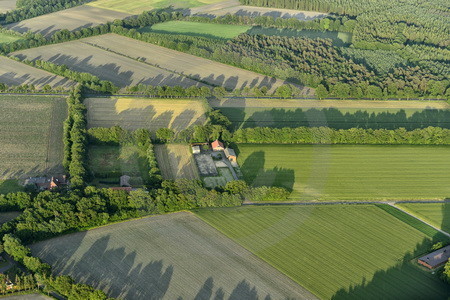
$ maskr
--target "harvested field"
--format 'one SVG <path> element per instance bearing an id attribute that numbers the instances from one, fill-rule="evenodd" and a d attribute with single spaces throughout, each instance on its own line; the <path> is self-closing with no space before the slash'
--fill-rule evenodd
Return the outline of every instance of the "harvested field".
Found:
<path id="1" fill-rule="evenodd" d="M 164 145 L 155 145 L 155 152 L 158 164 L 164 179 L 173 180 L 182 178 L 189 179 L 200 179 L 198 169 L 196 165 L 189 146 L 184 144 L 166 144 Z"/>
<path id="2" fill-rule="evenodd" d="M 52 35 L 56 31 L 63 29 L 67 29 L 71 31 L 106 23 L 117 19 L 123 19 L 130 15 L 129 14 L 117 12 L 110 10 L 83 5 L 52 13 L 21 21 L 21 22 L 10 24 L 4 27 L 23 33 L 30 31 L 41 34 L 47 37 Z"/>
<path id="3" fill-rule="evenodd" d="M 337 300 L 350 299 L 446 299 L 450 292 L 450 286 L 442 281 L 437 274 L 432 274 L 422 270 L 412 263 L 413 258 L 426 253 L 431 245 L 430 236 L 420 231 L 376 206 L 368 205 L 353 205 L 311 206 L 247 207 L 197 210 L 196 214 L 223 233 L 290 277 L 320 298 Z"/>
<path id="4" fill-rule="evenodd" d="M 270 299 L 315 299 L 310 293 L 294 282 L 206 224 L 190 213 L 182 212 L 168 215 L 156 216 L 107 226 L 85 232 L 81 232 L 47 240 L 31 246 L 32 253 L 52 265 L 55 273 L 72 275 L 76 281 L 90 284 L 107 292 L 109 296 L 125 299 L 210 299 L 211 294 L 220 299 L 266 299 L 270 294 Z"/>
<path id="5" fill-rule="evenodd" d="M 118 54 L 100 49 L 84 43 L 85 39 L 77 41 L 73 41 L 15 52 L 13 55 L 23 59 L 33 60 L 38 59 L 49 61 L 54 63 L 67 65 L 71 69 L 80 72 L 85 72 L 90 73 L 104 80 L 108 80 L 120 87 L 132 86 L 140 84 L 151 85 L 155 86 L 164 85 L 172 86 L 179 85 L 183 87 L 187 87 L 195 85 L 203 85 L 198 82 L 172 72 L 166 71 Z M 132 50 L 133 46 L 128 43 L 125 47 L 127 56 Z"/>
<path id="6" fill-rule="evenodd" d="M 442 200 L 450 195 L 449 175 L 450 164 L 448 153 L 450 148 L 445 146 L 422 146 L 334 145 L 330 146 L 324 145 L 273 145 L 241 144 L 238 148 L 238 158 L 244 178 L 250 184 L 256 186 L 281 186 L 293 191 L 290 200 L 295 201 L 345 201 L 412 200 Z"/>
<path id="7" fill-rule="evenodd" d="M 4 13 L 10 10 L 12 10 L 16 8 L 16 0 L 0 0 L 0 13 Z"/>
<path id="8" fill-rule="evenodd" d="M 87 113 L 88 127 L 111 127 L 117 125 L 129 130 L 134 130 L 140 128 L 146 128 L 152 131 L 155 131 L 160 128 L 171 128 L 176 131 L 180 131 L 196 124 L 204 124 L 206 120 L 204 104 L 198 100 L 178 100 L 146 98 L 87 98 L 84 102 L 87 107 Z"/>
<path id="9" fill-rule="evenodd" d="M 191 78 L 217 86 L 222 86 L 229 89 L 248 87 L 257 87 L 268 86 L 271 91 L 285 82 L 256 73 L 195 56 L 147 43 L 139 41 L 126 37 L 114 34 L 107 34 L 102 36 L 90 37 L 80 41 L 97 46 L 118 53 L 123 53 L 130 57 L 143 60 L 152 65 L 156 65 L 165 70 L 169 70 L 178 74 L 183 74 Z M 304 88 L 306 94 L 311 93 L 312 89 Z M 37 50 L 33 49 L 35 51 L 29 52 L 33 53 Z"/>
<path id="10" fill-rule="evenodd" d="M 450 233 L 450 201 L 445 203 L 406 203 L 396 204 L 396 205 L 423 220 L 434 226 L 443 230 Z"/>
<path id="11" fill-rule="evenodd" d="M 64 98 L 37 96 L 0 96 L 0 146 L 0 179 L 24 178 L 28 176 L 37 175 L 51 174 L 62 172 L 62 154 L 63 150 L 62 125 L 67 116 L 67 106 Z"/>
<path id="12" fill-rule="evenodd" d="M 0 82 L 10 86 L 17 85 L 28 84 L 32 84 L 36 86 L 36 88 L 41 88 L 45 85 L 49 85 L 52 87 L 59 87 L 68 88 L 76 84 L 72 81 L 63 77 L 55 75 L 51 73 L 38 69 L 17 61 L 10 59 L 6 57 L 0 56 Z"/>
<path id="13" fill-rule="evenodd" d="M 295 18 L 302 21 L 311 20 L 318 18 L 322 18 L 328 15 L 326 13 L 310 11 L 303 11 L 286 9 L 272 8 L 249 6 L 238 5 L 236 6 L 226 7 L 224 8 L 216 9 L 216 7 L 208 7 L 193 9 L 191 10 L 191 14 L 202 16 L 211 17 L 223 16 L 228 14 L 240 16 L 256 17 L 259 16 L 268 16 L 276 18 Z"/>
<path id="14" fill-rule="evenodd" d="M 242 33 L 246 32 L 252 28 L 251 26 L 240 25 L 218 24 L 213 24 L 215 23 L 208 24 L 196 22 L 180 21 L 170 21 L 156 24 L 150 27 L 145 27 L 138 30 L 140 32 L 148 32 L 168 34 L 181 34 L 193 36 L 199 36 L 213 38 L 217 38 L 230 39 L 235 37 Z"/>
<path id="15" fill-rule="evenodd" d="M 212 3 L 219 2 L 222 0 L 150 0 L 146 1 L 134 0 L 130 1 L 124 0 L 99 0 L 88 3 L 87 5 L 97 7 L 133 14 L 138 14 L 144 11 L 149 11 L 149 10 L 165 8 L 171 6 L 175 8 L 186 8 L 190 7 L 203 6 Z"/>

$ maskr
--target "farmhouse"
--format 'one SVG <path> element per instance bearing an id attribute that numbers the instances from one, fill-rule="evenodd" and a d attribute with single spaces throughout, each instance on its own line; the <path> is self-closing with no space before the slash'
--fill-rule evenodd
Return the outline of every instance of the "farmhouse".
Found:
<path id="1" fill-rule="evenodd" d="M 65 175 L 58 175 L 56 176 L 52 176 L 51 178 L 45 177 L 31 177 L 25 180 L 25 185 L 31 185 L 36 187 L 37 189 L 42 190 L 51 190 L 55 188 L 64 186 L 68 184 L 68 182 Z"/>
<path id="2" fill-rule="evenodd" d="M 235 151 L 231 148 L 227 148 L 229 147 L 225 148 L 224 152 L 226 156 L 226 157 L 229 161 L 233 163 L 237 163 L 237 157 Z"/>
<path id="3" fill-rule="evenodd" d="M 197 146 L 192 146 L 192 153 L 195 154 L 199 154 L 201 153 L 201 149 L 200 146 L 196 145 Z"/>
<path id="4" fill-rule="evenodd" d="M 218 140 L 215 140 L 215 141 L 211 143 L 211 144 L 213 151 L 224 151 L 225 147 L 224 149 L 224 144 Z"/>
<path id="5" fill-rule="evenodd" d="M 418 259 L 418 263 L 430 269 L 434 269 L 444 264 L 449 260 L 450 256 L 450 245 L 445 247 L 444 247 L 426 255 Z"/>

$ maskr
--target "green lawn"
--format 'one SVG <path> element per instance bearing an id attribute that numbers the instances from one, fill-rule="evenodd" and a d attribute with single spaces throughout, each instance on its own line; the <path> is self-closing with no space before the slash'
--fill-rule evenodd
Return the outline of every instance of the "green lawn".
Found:
<path id="1" fill-rule="evenodd" d="M 118 185 L 113 183 L 117 181 L 121 175 L 128 175 L 132 177 L 135 182 L 139 180 L 138 185 L 142 183 L 142 179 L 148 179 L 148 165 L 145 151 L 137 146 L 131 144 L 116 146 L 89 146 L 89 169 L 105 183 L 111 181 L 111 185 Z"/>
<path id="2" fill-rule="evenodd" d="M 331 146 L 323 145 L 272 145 L 242 144 L 238 147 L 238 159 L 245 181 L 254 186 L 281 186 L 292 190 L 291 201 L 331 201 L 346 200 L 350 201 L 383 200 L 420 200 L 443 199 L 450 196 L 450 172 L 449 147 L 441 146 L 419 146 L 335 145 Z"/>
<path id="3" fill-rule="evenodd" d="M 398 204 L 398 206 L 414 215 L 423 220 L 431 224 L 436 227 L 448 232 L 450 232 L 450 203 L 446 203 L 442 204 L 438 203 L 428 203 L 430 204 L 422 203 L 407 203 L 403 204 Z"/>
<path id="4" fill-rule="evenodd" d="M 431 126 L 450 128 L 450 110 L 406 108 L 408 109 L 388 108 L 370 108 L 366 109 L 352 108 L 290 108 L 276 107 L 275 103 L 273 107 L 225 107 L 219 108 L 223 114 L 227 116 L 233 124 L 234 129 L 260 127 L 272 127 L 277 128 L 307 126 L 326 126 L 337 129 L 345 129 L 357 127 L 377 129 L 381 128 L 392 129 L 403 127 L 409 130 Z"/>
<path id="5" fill-rule="evenodd" d="M 23 38 L 20 37 L 12 34 L 5 33 L 1 33 L 0 31 L 0 44 L 9 43 L 17 41 Z"/>
<path id="6" fill-rule="evenodd" d="M 438 276 L 424 271 L 411 262 L 413 258 L 427 251 L 432 243 L 425 234 L 417 230 L 375 206 L 369 205 L 334 205 L 326 206 L 248 207 L 198 210 L 196 214 L 214 227 L 287 275 L 322 299 L 445 299 L 450 291 L 450 286 L 441 281 Z"/>
<path id="7" fill-rule="evenodd" d="M 234 37 L 249 30 L 251 26 L 234 25 L 218 24 L 213 24 L 193 22 L 183 21 L 170 21 L 157 24 L 150 27 L 145 27 L 139 30 L 141 32 L 150 32 L 172 34 L 181 34 L 195 36 L 201 36 L 215 38 L 220 38 L 229 39 Z"/>
<path id="8" fill-rule="evenodd" d="M 6 194 L 8 193 L 21 191 L 23 190 L 23 186 L 21 186 L 17 180 L 10 179 L 12 180 L 0 180 L 0 194 Z"/>

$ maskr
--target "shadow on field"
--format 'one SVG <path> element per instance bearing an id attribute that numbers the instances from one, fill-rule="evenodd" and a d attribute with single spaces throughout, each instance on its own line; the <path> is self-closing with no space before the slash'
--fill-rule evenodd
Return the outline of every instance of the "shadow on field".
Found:
<path id="1" fill-rule="evenodd" d="M 252 113 L 250 117 L 245 121 L 246 114 L 243 108 L 224 108 L 225 115 L 229 110 L 230 117 L 236 128 L 273 127 L 277 128 L 290 127 L 298 127 L 302 126 L 313 127 L 326 126 L 337 129 L 347 129 L 355 127 L 370 129 L 396 129 L 402 127 L 411 130 L 432 126 L 446 128 L 450 128 L 450 110 L 428 109 L 414 112 L 408 116 L 406 111 L 402 109 L 395 112 L 389 112 L 387 111 L 370 113 L 362 110 L 344 113 L 340 110 L 335 108 L 311 109 L 297 109 L 293 110 L 277 108 Z"/>
<path id="2" fill-rule="evenodd" d="M 406 252 L 403 257 L 399 258 L 397 265 L 385 270 L 380 270 L 376 272 L 370 280 L 363 278 L 360 284 L 341 289 L 335 293 L 331 299 L 335 300 L 348 299 L 446 299 L 450 293 L 450 285 L 439 278 L 439 271 L 431 272 L 427 271 L 416 263 L 417 258 L 432 251 L 430 246 L 442 240 L 445 244 L 450 242 L 450 238 L 435 230 L 421 222 L 410 218 L 406 214 L 406 220 L 413 220 L 411 221 L 405 221 L 405 215 L 399 211 L 393 215 L 404 215 L 399 219 L 428 235 L 422 242 L 417 244 L 413 252 Z M 443 204 L 443 229 L 450 221 L 450 203 Z M 423 287 L 418 295 L 417 285 Z"/>
<path id="3" fill-rule="evenodd" d="M 308 16 L 301 12 L 297 13 L 290 13 L 278 11 L 274 10 L 275 11 L 264 11 L 250 10 L 246 8 L 242 8 L 235 11 L 229 11 L 230 14 L 245 17 L 249 17 L 253 18 L 263 16 L 277 18 L 282 18 L 286 19 L 295 18 L 303 21 L 312 20 L 318 18 L 325 17 L 320 15 L 316 16 Z M 205 17 L 212 19 L 221 14 L 215 14 L 213 10 L 213 12 L 206 12 L 204 13 L 200 12 L 195 14 L 196 16 Z M 190 10 L 186 10 L 184 13 L 188 15 L 192 15 L 191 14 Z M 225 12 L 228 9 L 224 9 Z"/>
<path id="4" fill-rule="evenodd" d="M 259 298 L 257 289 L 254 285 L 253 287 L 245 280 L 240 281 L 237 285 L 231 292 L 230 297 L 225 297 L 225 290 L 221 287 L 215 287 L 213 278 L 209 277 L 205 282 L 196 295 L 194 300 L 222 300 L 226 299 L 231 300 L 243 300 L 241 299 L 250 300 L 258 300 L 263 298 Z M 270 295 L 265 296 L 264 300 L 270 300 L 272 299 Z M 216 290 L 214 293 L 214 288 Z"/>
<path id="5" fill-rule="evenodd" d="M 265 169 L 265 151 L 256 151 L 249 155 L 243 163 L 242 162 L 241 169 L 245 181 L 249 184 L 253 186 L 274 186 L 283 187 L 292 192 L 295 179 L 295 173 L 293 169 L 288 169 L 276 167 L 272 169 Z"/>

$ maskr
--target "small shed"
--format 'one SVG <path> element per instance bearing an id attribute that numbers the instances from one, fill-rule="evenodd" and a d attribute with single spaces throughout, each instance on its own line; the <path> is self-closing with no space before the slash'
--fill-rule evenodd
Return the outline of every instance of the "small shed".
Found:
<path id="1" fill-rule="evenodd" d="M 237 163 L 237 157 L 235 151 L 231 148 L 226 148 L 224 151 L 225 154 L 227 158 L 230 162 L 234 162 Z"/>
<path id="2" fill-rule="evenodd" d="M 199 154 L 201 153 L 201 149 L 200 146 L 196 145 L 197 146 L 192 146 L 192 153 L 195 154 Z"/>
<path id="3" fill-rule="evenodd" d="M 211 144 L 213 151 L 224 151 L 225 147 L 224 149 L 224 144 L 218 140 L 215 140 L 215 141 L 211 143 Z"/>
<path id="4" fill-rule="evenodd" d="M 428 254 L 418 259 L 418 263 L 430 269 L 434 269 L 445 264 L 449 259 L 450 257 L 450 245 L 447 246 L 442 248 Z"/>
<path id="5" fill-rule="evenodd" d="M 129 187 L 131 186 L 129 182 L 129 181 L 131 178 L 131 177 L 127 175 L 124 175 L 120 177 L 120 186 L 123 187 Z"/>

